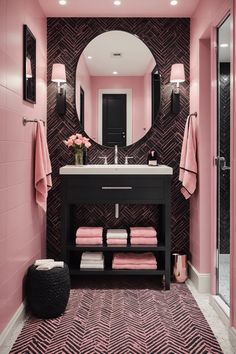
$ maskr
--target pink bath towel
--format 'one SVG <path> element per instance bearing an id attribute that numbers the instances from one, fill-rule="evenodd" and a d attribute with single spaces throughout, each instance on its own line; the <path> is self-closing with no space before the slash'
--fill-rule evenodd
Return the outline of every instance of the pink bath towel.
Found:
<path id="1" fill-rule="evenodd" d="M 197 180 L 198 167 L 197 162 L 197 118 L 194 116 L 189 116 L 187 119 L 185 129 L 182 147 L 181 154 L 179 175 L 179 179 L 182 183 L 181 193 L 182 193 L 186 200 L 193 194 L 196 188 Z"/>
<path id="2" fill-rule="evenodd" d="M 113 262 L 116 264 L 156 264 L 156 259 L 153 253 L 149 252 L 141 253 L 133 253 L 127 252 L 129 253 L 115 253 L 113 258 Z"/>
<path id="3" fill-rule="evenodd" d="M 127 245 L 127 239 L 121 239 L 123 238 L 117 239 L 113 238 L 111 239 L 107 239 L 107 244 L 110 245 Z"/>
<path id="4" fill-rule="evenodd" d="M 76 244 L 79 245 L 102 245 L 103 243 L 103 241 L 102 237 L 76 237 Z"/>
<path id="5" fill-rule="evenodd" d="M 152 227 L 130 227 L 130 237 L 155 237 L 157 234 L 156 230 Z"/>
<path id="6" fill-rule="evenodd" d="M 130 239 L 131 246 L 132 245 L 157 245 L 157 238 L 155 237 L 134 237 Z"/>
<path id="7" fill-rule="evenodd" d="M 138 269 L 136 270 L 141 269 L 157 269 L 157 265 L 155 264 L 130 264 L 126 263 L 121 265 L 116 264 L 115 265 L 113 261 L 112 268 L 115 269 L 135 269 L 133 270 Z"/>
<path id="8" fill-rule="evenodd" d="M 76 237 L 102 237 L 103 231 L 103 227 L 79 227 L 76 232 Z"/>
<path id="9" fill-rule="evenodd" d="M 49 155 L 47 142 L 45 132 L 45 128 L 43 122 L 39 121 L 37 124 L 36 138 L 35 149 L 35 180 L 36 198 L 36 202 L 46 213 L 47 205 L 47 201 L 48 191 L 51 189 L 52 185 L 51 172 L 52 174 L 51 164 Z"/>

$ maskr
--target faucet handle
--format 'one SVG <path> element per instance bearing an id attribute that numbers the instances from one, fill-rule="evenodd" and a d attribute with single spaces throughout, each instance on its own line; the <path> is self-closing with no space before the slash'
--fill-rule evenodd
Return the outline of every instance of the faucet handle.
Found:
<path id="1" fill-rule="evenodd" d="M 108 164 L 107 157 L 108 156 L 102 156 L 98 158 L 100 159 L 104 159 L 104 165 L 107 165 Z"/>
<path id="2" fill-rule="evenodd" d="M 132 156 L 125 156 L 125 163 L 127 166 L 128 163 L 129 158 L 130 159 L 134 159 L 133 158 Z"/>

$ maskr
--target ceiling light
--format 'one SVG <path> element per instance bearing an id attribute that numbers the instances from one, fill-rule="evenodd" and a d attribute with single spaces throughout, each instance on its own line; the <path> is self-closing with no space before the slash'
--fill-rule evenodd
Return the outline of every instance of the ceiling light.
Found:
<path id="1" fill-rule="evenodd" d="M 92 59 L 92 56 L 87 56 L 88 59 Z"/>
<path id="2" fill-rule="evenodd" d="M 113 74 L 116 75 L 119 73 L 117 71 L 113 71 Z"/>
<path id="3" fill-rule="evenodd" d="M 120 0 L 117 0 L 113 1 L 113 4 L 116 6 L 120 6 L 121 5 L 121 1 Z"/>
<path id="4" fill-rule="evenodd" d="M 220 47 L 225 48 L 229 46 L 228 43 L 224 43 L 220 44 Z"/>
<path id="5" fill-rule="evenodd" d="M 62 5 L 66 5 L 67 4 L 67 0 L 59 0 L 59 4 Z"/>
<path id="6" fill-rule="evenodd" d="M 173 0 L 169 3 L 173 6 L 174 6 L 178 4 L 178 1 L 177 0 Z"/>

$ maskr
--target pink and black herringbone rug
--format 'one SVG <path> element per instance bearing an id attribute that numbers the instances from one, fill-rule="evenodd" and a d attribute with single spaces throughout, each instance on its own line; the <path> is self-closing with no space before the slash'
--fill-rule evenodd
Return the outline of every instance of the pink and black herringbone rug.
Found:
<path id="1" fill-rule="evenodd" d="M 43 320 L 32 318 L 28 320 L 13 347 L 10 353 L 25 354 L 65 354 L 82 353 L 86 354 L 95 353 L 124 354 L 128 353 L 143 354 L 162 354 L 166 353 L 177 354 L 187 353 L 198 354 L 223 353 L 208 324 L 193 297 L 185 284 L 171 284 L 171 291 L 165 291 L 158 287 L 153 280 L 143 278 L 138 280 L 120 279 L 102 280 L 98 277 L 94 280 L 82 280 L 78 288 L 72 289 L 68 305 L 64 315 L 52 320 Z"/>

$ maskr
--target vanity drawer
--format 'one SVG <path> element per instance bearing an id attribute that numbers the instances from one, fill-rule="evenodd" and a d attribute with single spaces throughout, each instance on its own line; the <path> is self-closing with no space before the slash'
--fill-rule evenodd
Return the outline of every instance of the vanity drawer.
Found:
<path id="1" fill-rule="evenodd" d="M 68 203 L 86 202 L 95 203 L 113 202 L 114 203 L 154 203 L 161 202 L 164 200 L 166 192 L 166 177 L 158 176 L 114 176 L 101 175 L 91 176 L 63 176 L 63 180 L 64 186 L 63 190 L 66 191 L 65 196 Z"/>

